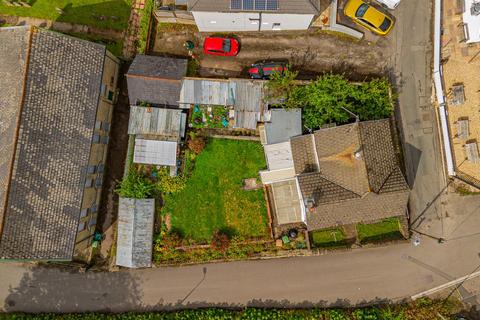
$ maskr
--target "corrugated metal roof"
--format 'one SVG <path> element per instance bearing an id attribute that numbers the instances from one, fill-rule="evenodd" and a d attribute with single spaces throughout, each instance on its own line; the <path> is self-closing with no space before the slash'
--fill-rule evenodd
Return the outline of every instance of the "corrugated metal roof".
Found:
<path id="1" fill-rule="evenodd" d="M 217 79 L 213 80 L 203 79 L 193 79 L 189 78 L 182 81 L 182 87 L 180 93 L 180 103 L 191 104 L 218 105 L 232 105 L 233 101 L 232 94 L 234 94 L 235 88 L 231 88 L 229 80 L 223 80 Z"/>
<path id="2" fill-rule="evenodd" d="M 169 166 L 176 166 L 177 142 L 169 141 L 148 140 L 136 138 L 135 140 L 134 155 L 134 163 L 150 164 L 154 165 Z"/>
<path id="3" fill-rule="evenodd" d="M 180 104 L 218 105 L 233 106 L 235 113 L 235 128 L 256 129 L 257 122 L 261 120 L 262 114 L 266 109 L 267 105 L 264 101 L 264 81 L 241 79 L 232 79 L 226 80 L 216 79 L 212 80 L 208 79 L 198 79 L 188 78 L 183 80 L 180 95 Z"/>
<path id="4" fill-rule="evenodd" d="M 128 134 L 155 135 L 167 138 L 179 139 L 181 135 L 182 121 L 185 121 L 186 117 L 182 117 L 182 110 L 163 109 L 161 108 L 148 107 L 132 106 L 130 110 L 130 114 Z"/>
<path id="5" fill-rule="evenodd" d="M 119 198 L 118 226 L 117 247 L 116 256 L 116 265 L 132 268 L 151 267 L 152 253 L 153 229 L 154 221 L 155 204 L 154 199 L 141 199 Z"/>

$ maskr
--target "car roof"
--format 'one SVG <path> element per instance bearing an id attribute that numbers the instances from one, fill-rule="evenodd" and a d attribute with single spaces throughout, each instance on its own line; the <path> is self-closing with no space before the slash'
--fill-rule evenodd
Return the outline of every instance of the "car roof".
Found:
<path id="1" fill-rule="evenodd" d="M 204 44 L 205 49 L 212 50 L 217 50 L 222 49 L 223 44 L 223 40 L 226 38 L 214 37 L 210 37 L 205 39 Z"/>
<path id="2" fill-rule="evenodd" d="M 387 16 L 383 13 L 370 5 L 370 6 L 363 17 L 366 20 L 373 24 L 374 26 L 379 27 L 384 21 Z"/>

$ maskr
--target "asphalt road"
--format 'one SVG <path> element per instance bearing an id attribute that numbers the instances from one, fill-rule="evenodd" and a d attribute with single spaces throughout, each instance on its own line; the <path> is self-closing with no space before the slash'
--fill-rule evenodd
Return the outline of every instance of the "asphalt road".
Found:
<path id="1" fill-rule="evenodd" d="M 49 312 L 122 311 L 211 306 L 266 306 L 289 307 L 339 305 L 349 305 L 382 301 L 396 301 L 470 273 L 479 266 L 480 236 L 478 229 L 480 222 L 480 197 L 470 197 L 466 199 L 448 194 L 435 197 L 445 186 L 434 110 L 430 105 L 431 90 L 430 65 L 431 45 L 429 41 L 431 9 L 427 1 L 404 1 L 396 11 L 397 23 L 392 39 L 396 53 L 391 58 L 392 73 L 399 86 L 400 115 L 405 141 L 405 152 L 408 179 L 413 188 L 411 203 L 412 220 L 417 220 L 425 232 L 444 232 L 444 225 L 449 225 L 447 241 L 442 244 L 424 235 L 419 246 L 406 243 L 386 247 L 331 253 L 322 256 L 213 264 L 184 267 L 126 271 L 111 273 L 81 273 L 12 264 L 0 264 L 0 306 L 3 311 Z M 444 210 L 447 206 L 455 219 L 447 217 Z"/>

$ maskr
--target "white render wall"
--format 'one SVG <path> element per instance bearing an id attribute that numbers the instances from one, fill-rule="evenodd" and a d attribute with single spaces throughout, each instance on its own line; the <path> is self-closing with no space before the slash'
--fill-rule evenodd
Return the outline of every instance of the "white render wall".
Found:
<path id="1" fill-rule="evenodd" d="M 242 31 L 259 31 L 260 15 L 261 17 L 261 26 L 260 31 L 283 30 L 304 30 L 308 29 L 313 19 L 314 15 L 310 14 L 284 14 L 245 12 L 232 13 L 218 12 L 192 12 L 200 32 Z"/>

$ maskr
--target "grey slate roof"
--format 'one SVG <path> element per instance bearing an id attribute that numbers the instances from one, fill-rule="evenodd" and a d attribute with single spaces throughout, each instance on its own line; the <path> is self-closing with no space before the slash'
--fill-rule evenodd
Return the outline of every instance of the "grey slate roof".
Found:
<path id="1" fill-rule="evenodd" d="M 388 119 L 373 121 L 369 121 L 318 130 L 314 134 L 291 138 L 292 153 L 298 181 L 304 200 L 314 200 L 315 209 L 307 213 L 307 227 L 311 230 L 331 227 L 337 225 L 374 221 L 393 216 L 405 215 L 409 193 L 409 189 L 403 176 L 394 147 L 390 123 Z"/>
<path id="2" fill-rule="evenodd" d="M 137 55 L 131 65 L 126 75 L 130 102 L 133 106 L 142 101 L 148 102 L 153 104 L 173 106 L 178 106 L 178 102 L 181 88 L 181 79 L 186 75 L 187 63 L 186 59 L 153 56 Z"/>
<path id="3" fill-rule="evenodd" d="M 116 265 L 132 268 L 151 267 L 153 232 L 155 205 L 154 199 L 139 199 L 119 198 L 118 225 L 117 247 L 116 256 Z"/>
<path id="4" fill-rule="evenodd" d="M 185 122 L 186 118 L 182 116 L 182 111 L 177 109 L 167 109 L 152 107 L 131 106 L 128 131 L 128 134 L 145 135 L 151 135 L 168 140 L 172 140 L 175 141 L 179 139 L 181 135 L 181 129 L 186 127 L 184 123 L 182 126 L 182 121 Z"/>
<path id="5" fill-rule="evenodd" d="M 12 79 L 11 85 L 24 92 L 24 100 L 14 162 L 0 243 L 0 258 L 37 260 L 44 259 L 51 260 L 58 259 L 71 261 L 78 227 L 85 175 L 85 169 L 88 163 L 102 78 L 104 60 L 106 51 L 104 46 L 77 39 L 52 32 L 34 28 L 23 28 L 24 36 L 17 36 L 12 40 L 9 30 L 0 29 L 0 39 L 5 37 L 10 39 L 6 43 L 7 51 L 22 52 L 28 47 L 28 38 L 31 42 L 27 75 L 25 85 L 18 79 Z M 9 56 L 0 55 L 0 69 L 3 74 L 14 65 L 21 71 L 24 64 L 24 52 L 16 62 Z M 4 100 L 6 94 L 2 89 L 0 99 Z"/>
<path id="6" fill-rule="evenodd" d="M 265 130 L 268 144 L 273 144 L 288 141 L 292 137 L 298 136 L 302 134 L 301 109 L 292 109 L 288 110 L 282 109 L 272 109 L 270 122 L 265 122 Z"/>
<path id="7" fill-rule="evenodd" d="M 318 14 L 320 9 L 320 0 L 278 0 L 278 10 L 272 11 L 266 11 L 266 13 L 278 13 L 301 14 Z M 231 10 L 231 0 L 187 0 L 187 6 L 189 11 L 200 11 L 223 12 L 235 12 L 239 10 Z"/>
<path id="8" fill-rule="evenodd" d="M 25 26 L 20 28 L 2 28 L 0 35 L 0 74 L 0 78 L 2 82 L 0 86 L 0 164 L 0 230 L 2 229 L 4 205 L 6 198 L 16 138 L 17 123 L 21 107 L 25 75 L 27 63 L 27 53 L 29 34 Z"/>

